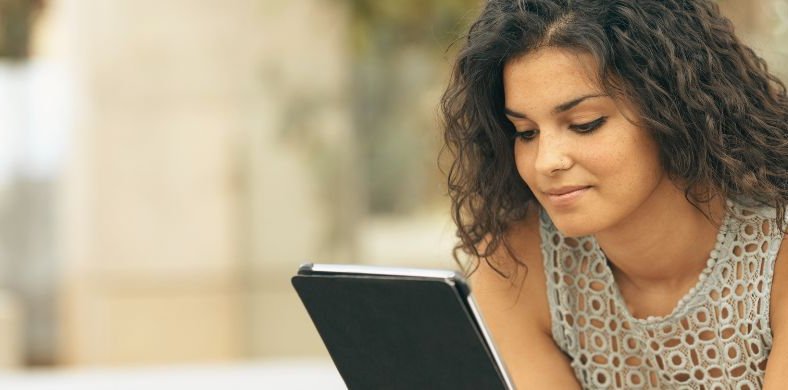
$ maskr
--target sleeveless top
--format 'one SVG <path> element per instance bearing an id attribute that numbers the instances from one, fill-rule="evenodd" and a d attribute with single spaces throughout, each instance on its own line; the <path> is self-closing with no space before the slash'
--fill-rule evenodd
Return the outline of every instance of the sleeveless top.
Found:
<path id="1" fill-rule="evenodd" d="M 776 255 L 783 238 L 776 226 L 776 211 L 772 208 L 750 206 L 729 201 L 726 215 L 721 225 L 716 244 L 697 283 L 678 303 L 671 314 L 663 317 L 635 318 L 629 313 L 604 254 L 592 235 L 575 238 L 563 237 L 543 210 L 540 216 L 542 251 L 554 342 L 571 358 L 571 366 L 580 384 L 586 389 L 645 389 L 658 388 L 681 389 L 760 389 L 772 343 L 769 315 L 769 301 Z"/>

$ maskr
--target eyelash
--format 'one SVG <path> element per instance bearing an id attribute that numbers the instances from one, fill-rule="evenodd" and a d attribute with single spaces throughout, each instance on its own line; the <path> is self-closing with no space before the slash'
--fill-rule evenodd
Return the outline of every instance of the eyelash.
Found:
<path id="1" fill-rule="evenodd" d="M 592 121 L 581 124 L 574 125 L 570 125 L 569 128 L 576 132 L 580 134 L 589 134 L 599 128 L 606 123 L 608 117 L 604 116 Z M 535 137 L 538 130 L 528 130 L 524 131 L 516 131 L 513 138 L 518 138 L 522 140 L 527 142 L 531 140 Z"/>

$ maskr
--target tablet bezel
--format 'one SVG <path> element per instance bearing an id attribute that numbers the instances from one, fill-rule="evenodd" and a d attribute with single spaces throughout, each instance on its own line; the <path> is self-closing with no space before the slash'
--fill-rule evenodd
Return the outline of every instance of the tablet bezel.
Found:
<path id="1" fill-rule="evenodd" d="M 339 275 L 362 276 L 381 276 L 425 279 L 442 281 L 456 288 L 462 295 L 463 300 L 476 327 L 484 339 L 491 354 L 508 389 L 515 389 L 506 367 L 498 352 L 494 342 L 472 295 L 470 287 L 466 280 L 459 272 L 451 270 L 379 266 L 375 265 L 347 264 L 305 263 L 298 268 L 298 275 Z"/>

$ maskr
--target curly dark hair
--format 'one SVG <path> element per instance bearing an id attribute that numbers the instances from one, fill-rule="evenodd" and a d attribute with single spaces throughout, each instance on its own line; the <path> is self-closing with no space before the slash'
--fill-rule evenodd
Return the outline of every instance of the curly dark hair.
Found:
<path id="1" fill-rule="evenodd" d="M 448 188 L 459 241 L 453 251 L 454 260 L 470 274 L 476 267 L 462 264 L 460 253 L 470 254 L 473 262 L 484 258 L 487 262 L 501 244 L 512 254 L 505 235 L 511 224 L 524 218 L 529 204 L 537 203 L 533 194 L 518 174 L 514 162 L 512 126 L 504 117 L 503 68 L 506 63 L 544 46 L 558 47 L 592 55 L 598 66 L 597 79 L 610 96 L 625 99 L 639 108 L 640 120 L 658 144 L 661 166 L 673 181 L 683 183 L 685 196 L 696 208 L 716 195 L 753 200 L 777 210 L 778 228 L 785 232 L 785 210 L 788 197 L 788 102 L 785 85 L 768 71 L 766 63 L 735 36 L 733 24 L 720 14 L 718 6 L 711 0 L 487 0 L 478 19 L 471 26 L 457 58 L 449 85 L 440 101 L 446 148 L 453 158 L 448 174 Z M 525 265 L 513 255 L 514 262 Z"/>

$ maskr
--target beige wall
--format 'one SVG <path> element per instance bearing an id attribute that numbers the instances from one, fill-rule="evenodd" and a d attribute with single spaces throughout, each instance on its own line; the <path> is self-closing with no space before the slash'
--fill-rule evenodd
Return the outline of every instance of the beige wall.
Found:
<path id="1" fill-rule="evenodd" d="M 322 346 L 286 281 L 299 261 L 314 252 L 322 221 L 301 155 L 278 139 L 283 104 L 295 90 L 317 91 L 331 100 L 342 83 L 341 13 L 325 2 L 304 0 L 292 2 L 241 0 L 226 1 L 154 0 L 65 0 L 53 3 L 49 15 L 53 33 L 64 34 L 49 43 L 49 50 L 72 67 L 79 85 L 81 102 L 63 192 L 62 232 L 65 255 L 61 300 L 60 361 L 72 364 L 151 363 L 230 359 L 288 350 L 314 354 Z M 347 129 L 341 106 L 325 106 L 321 124 L 330 138 Z M 266 280 L 258 290 L 254 274 L 268 276 L 265 266 L 280 263 L 273 291 Z M 311 336 L 303 347 L 292 347 L 287 340 L 302 341 L 297 328 Z"/>

